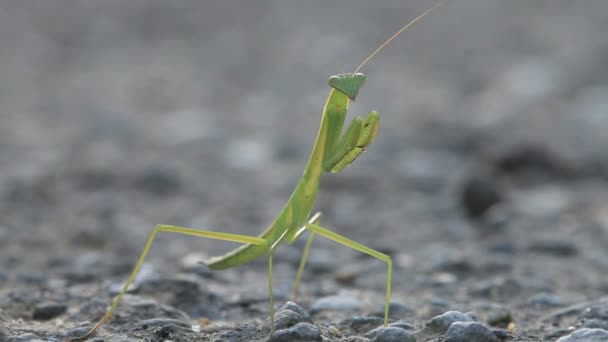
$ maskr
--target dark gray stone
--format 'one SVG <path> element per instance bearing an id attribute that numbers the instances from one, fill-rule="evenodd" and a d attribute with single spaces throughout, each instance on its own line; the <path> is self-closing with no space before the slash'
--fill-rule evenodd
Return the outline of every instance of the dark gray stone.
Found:
<path id="1" fill-rule="evenodd" d="M 64 313 L 67 309 L 67 305 L 63 304 L 55 303 L 43 303 L 36 305 L 32 314 L 32 318 L 35 320 L 48 320 L 56 317 Z"/>
<path id="2" fill-rule="evenodd" d="M 475 322 L 470 316 L 458 311 L 449 311 L 433 318 L 427 322 L 424 330 L 428 333 L 438 334 L 440 335 L 445 333 L 450 327 L 454 322 Z"/>
<path id="3" fill-rule="evenodd" d="M 350 327 L 355 331 L 359 333 L 368 331 L 379 326 L 383 325 L 384 321 L 384 318 L 378 317 L 354 317 L 350 323 Z"/>
<path id="4" fill-rule="evenodd" d="M 140 341 L 139 339 L 135 339 L 124 336 L 120 336 L 114 335 L 115 336 L 111 336 L 106 339 L 104 338 L 103 342 L 135 342 Z"/>
<path id="5" fill-rule="evenodd" d="M 139 322 L 137 328 L 139 330 L 144 330 L 158 328 L 170 325 L 173 325 L 185 328 L 191 329 L 192 324 L 180 320 L 167 318 L 152 318 L 154 319 L 149 319 Z"/>
<path id="6" fill-rule="evenodd" d="M 298 314 L 305 320 L 312 323 L 309 313 L 296 303 L 289 301 L 284 304 L 284 305 L 280 307 L 278 311 L 286 310 L 290 310 Z"/>
<path id="7" fill-rule="evenodd" d="M 280 330 L 289 328 L 298 324 L 306 321 L 299 313 L 289 310 L 281 310 L 275 314 L 274 320 L 275 328 L 276 330 Z"/>
<path id="8" fill-rule="evenodd" d="M 407 304 L 401 303 L 397 303 L 393 302 L 389 304 L 389 318 L 398 319 L 402 319 L 412 317 L 415 315 L 415 309 L 411 306 Z M 379 304 L 376 308 L 369 316 L 384 317 L 385 305 L 383 304 L 380 306 Z"/>
<path id="9" fill-rule="evenodd" d="M 20 335 L 11 337 L 6 340 L 8 342 L 42 342 L 46 340 L 43 338 L 33 333 L 25 333 Z"/>
<path id="10" fill-rule="evenodd" d="M 503 278 L 499 277 L 479 282 L 469 290 L 469 295 L 495 300 L 502 300 L 510 298 L 520 293 L 524 288 L 519 280 L 512 278 Z"/>
<path id="11" fill-rule="evenodd" d="M 528 245 L 528 250 L 532 252 L 549 255 L 561 257 L 567 257 L 576 255 L 578 252 L 578 248 L 575 243 L 575 242 L 567 240 L 544 240 L 534 241 Z"/>
<path id="12" fill-rule="evenodd" d="M 550 293 L 545 292 L 541 292 L 534 295 L 528 299 L 528 304 L 536 309 L 540 309 L 557 306 L 562 305 L 562 301 L 557 295 Z"/>
<path id="13" fill-rule="evenodd" d="M 592 319 L 585 320 L 583 324 L 584 328 L 597 328 L 601 329 L 608 330 L 608 322 L 605 321 L 600 319 L 594 318 L 590 318 Z"/>
<path id="14" fill-rule="evenodd" d="M 487 304 L 489 305 L 484 305 L 479 308 L 480 316 L 484 322 L 491 326 L 506 327 L 512 320 L 511 311 L 505 307 L 501 305 L 495 304 Z"/>
<path id="15" fill-rule="evenodd" d="M 478 322 L 454 322 L 446 332 L 444 342 L 499 342 L 499 340 L 491 330 Z"/>
<path id="16" fill-rule="evenodd" d="M 10 334 L 10 332 L 3 322 L 1 320 L 0 322 L 0 341 L 5 341 L 9 338 Z"/>
<path id="17" fill-rule="evenodd" d="M 217 334 L 214 340 L 214 342 L 238 342 L 243 341 L 243 335 L 240 331 L 232 330 L 227 330 Z"/>
<path id="18" fill-rule="evenodd" d="M 568 335 L 560 337 L 556 342 L 603 342 L 608 341 L 608 330 L 598 329 L 583 328 L 578 330 L 577 330 Z"/>
<path id="19" fill-rule="evenodd" d="M 312 324 L 303 322 L 296 325 L 288 329 L 280 330 L 274 332 L 270 337 L 269 342 L 303 342 L 322 341 L 321 331 L 318 327 Z"/>
<path id="20" fill-rule="evenodd" d="M 401 328 L 397 327 L 387 327 L 385 328 L 381 328 L 375 333 L 373 338 L 372 338 L 371 342 L 416 342 L 415 336 L 411 333 Z"/>
<path id="21" fill-rule="evenodd" d="M 478 218 L 483 216 L 488 209 L 502 201 L 502 195 L 496 180 L 488 178 L 477 177 L 466 180 L 462 189 L 461 199 L 462 205 L 468 217 L 473 218 Z"/>
<path id="22" fill-rule="evenodd" d="M 402 320 L 395 322 L 389 324 L 390 327 L 396 327 L 401 328 L 407 330 L 415 330 L 416 328 L 417 327 L 413 324 Z"/>

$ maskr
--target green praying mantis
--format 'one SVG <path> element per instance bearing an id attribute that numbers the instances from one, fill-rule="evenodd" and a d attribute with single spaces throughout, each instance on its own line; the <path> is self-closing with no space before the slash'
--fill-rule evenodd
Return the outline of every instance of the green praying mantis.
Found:
<path id="1" fill-rule="evenodd" d="M 391 41 L 401 33 L 424 17 L 440 5 L 440 2 L 413 19 L 383 43 L 363 61 L 353 73 L 345 73 L 331 76 L 328 82 L 331 88 L 324 107 L 320 126 L 312 152 L 304 172 L 295 189 L 277 217 L 268 228 L 257 237 L 166 225 L 158 225 L 153 229 L 137 262 L 121 291 L 103 317 L 83 336 L 75 340 L 81 340 L 90 336 L 110 318 L 133 281 L 144 261 L 157 234 L 161 232 L 170 232 L 180 234 L 241 243 L 243 245 L 222 256 L 209 258 L 205 263 L 211 270 L 222 270 L 242 265 L 264 255 L 268 256 L 269 309 L 272 334 L 274 330 L 273 269 L 273 255 L 278 246 L 284 242 L 291 244 L 308 231 L 309 235 L 305 245 L 294 283 L 292 297 L 296 296 L 314 237 L 319 235 L 376 258 L 387 264 L 387 276 L 384 317 L 384 327 L 388 324 L 392 277 L 392 260 L 390 256 L 336 233 L 320 225 L 322 213 L 318 212 L 310 216 L 318 193 L 321 175 L 328 172 L 338 173 L 358 158 L 371 144 L 376 136 L 379 123 L 379 113 L 371 110 L 365 118 L 357 117 L 352 120 L 345 132 L 341 135 L 350 101 L 355 99 L 366 78 L 359 70 Z"/>

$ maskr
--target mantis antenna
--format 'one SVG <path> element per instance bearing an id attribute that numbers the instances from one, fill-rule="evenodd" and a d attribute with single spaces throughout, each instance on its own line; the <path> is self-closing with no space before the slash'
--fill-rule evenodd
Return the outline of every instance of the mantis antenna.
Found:
<path id="1" fill-rule="evenodd" d="M 440 3 L 442 2 L 436 4 L 432 7 L 420 14 L 415 18 L 409 22 L 405 25 L 389 38 L 385 41 L 368 56 L 356 69 L 352 74 L 355 74 L 364 66 L 379 52 L 388 44 L 395 38 L 401 34 L 401 33 L 409 28 L 415 24 L 429 14 L 444 3 Z"/>

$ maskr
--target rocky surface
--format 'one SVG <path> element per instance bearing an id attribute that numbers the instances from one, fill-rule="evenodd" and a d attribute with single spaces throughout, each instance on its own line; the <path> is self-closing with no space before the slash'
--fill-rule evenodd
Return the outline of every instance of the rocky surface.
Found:
<path id="1" fill-rule="evenodd" d="M 363 70 L 369 78 L 351 109 L 358 115 L 377 108 L 382 115 L 378 137 L 367 153 L 341 174 L 324 177 L 317 208 L 324 211 L 323 225 L 391 256 L 394 261 L 393 290 L 389 327 L 383 328 L 386 264 L 317 237 L 297 300 L 288 302 L 304 241 L 278 248 L 274 273 L 276 331 L 270 332 L 266 264 L 263 258 L 240 268 L 217 272 L 205 268 L 200 261 L 229 251 L 235 244 L 160 233 L 136 279 L 114 315 L 90 341 L 568 341 L 603 341 L 608 339 L 608 98 L 606 1 L 551 2 L 468 0 L 449 2 L 394 42 Z M 330 75 L 350 70 L 381 41 L 429 3 L 422 1 L 339 1 L 334 3 L 299 1 L 133 1 L 103 0 L 92 2 L 0 1 L 0 341 L 57 341 L 82 335 L 100 318 L 125 281 L 155 224 L 161 223 L 256 235 L 272 221 L 300 176 L 314 138 Z"/>

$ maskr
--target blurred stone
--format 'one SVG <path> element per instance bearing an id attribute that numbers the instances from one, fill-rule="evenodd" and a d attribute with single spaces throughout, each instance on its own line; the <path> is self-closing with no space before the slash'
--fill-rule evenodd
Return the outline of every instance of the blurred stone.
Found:
<path id="1" fill-rule="evenodd" d="M 359 333 L 365 332 L 384 324 L 384 319 L 380 317 L 353 317 L 350 323 L 350 327 L 355 331 Z"/>
<path id="2" fill-rule="evenodd" d="M 475 322 L 466 322 L 458 321 L 460 322 L 455 322 L 449 326 L 449 328 L 445 334 L 444 342 L 499 342 L 499 340 L 490 329 L 479 323 Z"/>
<path id="3" fill-rule="evenodd" d="M 554 151 L 546 147 L 538 145 L 522 145 L 514 147 L 503 154 L 496 159 L 495 164 L 496 168 L 503 173 L 530 181 L 546 181 L 548 177 L 567 179 L 574 177 L 577 173 L 576 168 L 569 162 L 560 156 Z"/>
<path id="4" fill-rule="evenodd" d="M 528 246 L 528 250 L 532 252 L 560 257 L 569 257 L 578 254 L 578 248 L 574 241 L 568 240 L 554 240 L 541 239 L 543 240 L 532 241 Z"/>
<path id="5" fill-rule="evenodd" d="M 584 328 L 577 330 L 568 335 L 559 338 L 556 342 L 603 342 L 608 341 L 608 331 L 603 329 L 595 329 Z"/>
<path id="6" fill-rule="evenodd" d="M 309 341 L 311 342 L 316 341 L 322 341 L 321 331 L 318 327 L 312 324 L 303 322 L 296 325 L 288 329 L 279 330 L 274 332 L 270 337 L 269 342 L 280 342 Z"/>
<path id="7" fill-rule="evenodd" d="M 528 299 L 528 304 L 532 307 L 536 309 L 541 309 L 549 307 L 553 307 L 562 305 L 561 299 L 557 295 L 550 293 L 545 292 L 541 292 L 534 295 Z"/>
<path id="8" fill-rule="evenodd" d="M 401 328 L 397 327 L 383 327 L 376 329 L 365 336 L 371 338 L 371 342 L 416 342 L 415 336 L 411 333 Z"/>
<path id="9" fill-rule="evenodd" d="M 171 169 L 166 166 L 151 166 L 135 175 L 133 181 L 133 185 L 138 189 L 157 196 L 168 196 L 177 193 L 181 187 L 181 182 L 178 174 L 176 170 Z"/>
<path id="10" fill-rule="evenodd" d="M 512 322 L 512 318 L 511 313 L 509 309 L 502 305 L 493 303 L 488 304 L 480 305 L 476 307 L 476 311 L 478 311 L 481 319 L 482 320 L 489 325 L 498 327 L 505 328 Z"/>
<path id="11" fill-rule="evenodd" d="M 444 334 L 454 322 L 475 322 L 472 318 L 465 314 L 461 312 L 457 311 L 449 311 L 441 315 L 437 316 L 426 322 L 425 328 L 424 329 L 426 333 L 430 333 L 440 335 Z"/>
<path id="12" fill-rule="evenodd" d="M 42 303 L 35 306 L 32 316 L 33 320 L 40 320 L 38 321 L 48 320 L 56 317 L 62 314 L 67 310 L 67 304 L 49 303 Z"/>
<path id="13" fill-rule="evenodd" d="M 465 181 L 461 191 L 461 202 L 467 216 L 471 218 L 480 218 L 491 208 L 503 200 L 503 196 L 495 180 L 479 177 L 470 178 Z"/>

